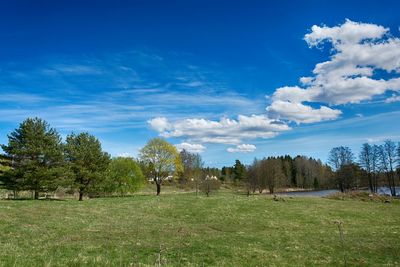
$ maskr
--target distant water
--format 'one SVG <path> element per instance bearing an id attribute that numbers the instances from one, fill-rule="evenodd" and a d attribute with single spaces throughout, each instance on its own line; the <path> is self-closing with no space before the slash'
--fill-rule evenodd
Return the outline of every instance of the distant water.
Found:
<path id="1" fill-rule="evenodd" d="M 278 195 L 295 196 L 313 196 L 322 197 L 327 196 L 333 193 L 339 192 L 339 190 L 331 189 L 327 190 L 309 191 L 301 191 L 289 192 L 277 193 Z M 390 195 L 390 189 L 387 187 L 379 187 L 378 190 L 378 194 L 385 194 Z M 396 195 L 399 196 L 400 196 L 400 187 L 396 187 Z M 369 191 L 367 190 L 361 190 L 364 191 Z"/>
<path id="2" fill-rule="evenodd" d="M 330 189 L 332 190 L 327 190 L 309 191 L 301 191 L 289 192 L 277 193 L 278 195 L 295 196 L 314 196 L 323 197 L 339 191 L 334 189 Z"/>

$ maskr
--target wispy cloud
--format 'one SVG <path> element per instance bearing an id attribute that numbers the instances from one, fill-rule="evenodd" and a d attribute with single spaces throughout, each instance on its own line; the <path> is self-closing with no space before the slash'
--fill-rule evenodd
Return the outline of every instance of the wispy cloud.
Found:
<path id="1" fill-rule="evenodd" d="M 264 103 L 237 93 L 226 85 L 223 81 L 215 78 L 219 70 L 206 69 L 183 62 L 139 51 L 130 52 L 105 55 L 95 58 L 51 58 L 30 64 L 19 65 L 15 63 L 3 66 L 0 73 L 0 90 L 10 92 L 0 95 L 0 100 L 3 105 L 0 109 L 0 121 L 7 122 L 21 121 L 27 117 L 38 116 L 48 120 L 57 127 L 67 131 L 75 130 L 77 131 L 88 130 L 96 132 L 107 132 L 135 128 L 146 128 L 146 122 L 150 117 L 167 116 L 172 119 L 182 119 L 187 116 L 215 117 L 235 113 L 245 110 L 247 114 L 262 110 Z M 25 88 L 34 88 L 31 93 Z"/>
<path id="2" fill-rule="evenodd" d="M 47 97 L 46 97 L 35 94 L 21 93 L 4 93 L 0 94 L 0 102 L 13 102 L 19 104 L 29 104 L 49 101 L 52 99 Z"/>

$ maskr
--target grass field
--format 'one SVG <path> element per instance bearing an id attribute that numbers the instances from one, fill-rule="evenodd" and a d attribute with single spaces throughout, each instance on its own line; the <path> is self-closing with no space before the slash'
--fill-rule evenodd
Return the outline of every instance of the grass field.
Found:
<path id="1" fill-rule="evenodd" d="M 72 200 L 64 201 L 34 201 L 30 200 L 0 201 L 0 266 L 160 266 L 344 266 L 344 256 L 349 266 L 400 266 L 400 202 L 378 203 L 349 200 L 344 201 L 310 197 L 288 198 L 284 201 L 274 201 L 268 196 L 246 196 L 230 193 L 219 193 L 208 198 L 189 194 L 165 194 L 158 197 L 150 195 L 140 195 L 132 197 L 93 199 L 80 202 Z M 340 241 L 336 220 L 343 221 L 345 243 L 343 248 Z"/>

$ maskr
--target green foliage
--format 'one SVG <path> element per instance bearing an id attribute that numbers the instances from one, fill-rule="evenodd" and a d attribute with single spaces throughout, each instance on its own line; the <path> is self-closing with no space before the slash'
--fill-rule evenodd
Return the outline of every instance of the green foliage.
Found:
<path id="1" fill-rule="evenodd" d="M 92 135 L 85 133 L 81 133 L 77 135 L 73 134 L 67 136 L 65 147 L 65 155 L 68 166 L 74 179 L 73 187 L 79 190 L 79 200 L 82 200 L 83 194 L 90 192 L 93 193 L 97 193 L 99 186 L 103 180 L 110 161 L 110 155 L 107 153 L 102 151 L 100 141 Z"/>
<path id="2" fill-rule="evenodd" d="M 134 159 L 130 158 L 121 157 L 117 157 L 112 159 L 108 167 L 105 177 L 105 179 L 102 184 L 103 191 L 107 193 L 116 193 L 120 195 L 124 195 L 138 191 L 146 182 L 144 175 L 143 175 L 139 165 Z"/>
<path id="3" fill-rule="evenodd" d="M 150 176 L 157 185 L 157 195 L 161 194 L 160 193 L 160 187 L 163 179 L 167 178 L 170 175 L 178 176 L 183 170 L 181 159 L 176 147 L 169 143 L 163 139 L 159 138 L 152 138 L 140 151 L 140 160 L 146 167 Z"/>
<path id="4" fill-rule="evenodd" d="M 241 160 L 235 160 L 235 164 L 233 168 L 234 180 L 236 181 L 240 181 L 244 179 L 245 179 L 246 173 L 246 167 L 239 161 Z"/>
<path id="5" fill-rule="evenodd" d="M 6 189 L 17 191 L 18 190 L 31 190 L 35 191 L 35 198 L 38 198 L 38 192 L 53 190 L 62 183 L 63 174 L 63 158 L 61 140 L 60 136 L 55 129 L 51 128 L 47 122 L 38 118 L 28 118 L 20 124 L 20 126 L 8 135 L 8 145 L 2 145 L 2 148 L 7 158 L 12 160 L 12 168 L 4 172 L 1 178 L 3 185 Z"/>

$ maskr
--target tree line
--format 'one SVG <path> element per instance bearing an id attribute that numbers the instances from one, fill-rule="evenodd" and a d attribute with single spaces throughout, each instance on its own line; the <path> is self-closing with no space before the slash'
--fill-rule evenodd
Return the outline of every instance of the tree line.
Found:
<path id="1" fill-rule="evenodd" d="M 138 159 L 122 157 L 111 158 L 108 153 L 103 151 L 100 141 L 94 136 L 86 132 L 77 134 L 73 133 L 69 134 L 63 142 L 58 132 L 45 121 L 39 118 L 27 118 L 17 128 L 8 135 L 8 144 L 0 146 L 4 152 L 0 157 L 0 188 L 12 191 L 15 198 L 22 191 L 32 191 L 34 199 L 38 199 L 41 193 L 50 193 L 61 187 L 71 193 L 77 193 L 79 201 L 83 200 L 84 196 L 123 195 L 135 192 L 145 185 L 149 179 L 156 185 L 156 194 L 159 195 L 161 191 L 161 184 L 170 178 L 172 180 L 179 179 L 182 184 L 189 181 L 192 185 L 196 185 L 196 191 L 202 191 L 208 195 L 221 186 L 217 169 L 204 168 L 202 160 L 199 154 L 193 154 L 183 150 L 179 154 L 175 146 L 160 138 L 151 139 L 140 151 Z"/>
<path id="2" fill-rule="evenodd" d="M 78 134 L 72 133 L 67 136 L 64 143 L 58 132 L 45 121 L 38 118 L 28 118 L 20 124 L 18 128 L 8 135 L 8 144 L 1 146 L 4 152 L 1 156 L 0 186 L 13 192 L 15 198 L 20 191 L 33 191 L 33 199 L 38 199 L 40 193 L 52 192 L 61 187 L 71 192 L 77 192 L 79 200 L 82 200 L 84 195 L 107 194 L 115 193 L 121 195 L 135 191 L 144 184 L 145 180 L 139 165 L 135 160 L 128 158 L 111 158 L 109 154 L 103 151 L 99 140 L 95 137 L 86 132 Z"/>
<path id="3" fill-rule="evenodd" d="M 329 163 L 335 171 L 335 180 L 338 187 L 342 192 L 363 186 L 368 186 L 371 193 L 377 193 L 379 186 L 386 186 L 389 188 L 391 196 L 396 196 L 396 186 L 400 181 L 400 143 L 396 144 L 393 140 L 386 140 L 381 144 L 374 144 L 364 143 L 361 148 L 360 153 L 357 160 L 350 148 L 341 146 L 333 148 L 330 152 L 329 157 Z"/>
<path id="4" fill-rule="evenodd" d="M 233 167 L 223 167 L 222 172 L 225 180 L 230 179 L 236 183 L 240 183 L 246 186 L 248 194 L 250 193 L 267 191 L 271 193 L 275 192 L 277 188 L 290 188 L 313 189 L 331 188 L 333 186 L 331 177 L 334 175 L 330 167 L 319 160 L 304 156 L 300 156 L 292 157 L 287 155 L 276 157 L 268 157 L 261 159 L 254 159 L 253 163 L 246 167 L 237 159 Z"/>
<path id="5" fill-rule="evenodd" d="M 160 138 L 153 138 L 140 150 L 138 159 L 118 157 L 113 158 L 102 149 L 100 141 L 94 136 L 86 132 L 80 133 L 70 133 L 63 141 L 58 132 L 45 121 L 38 118 L 28 118 L 8 135 L 8 144 L 1 146 L 4 152 L 0 157 L 0 187 L 12 191 L 15 198 L 20 191 L 33 191 L 33 198 L 38 199 L 40 194 L 53 192 L 60 187 L 71 193 L 76 193 L 81 201 L 85 196 L 126 195 L 137 191 L 149 181 L 155 184 L 156 194 L 160 195 L 162 183 L 174 183 L 185 189 L 189 188 L 207 195 L 219 189 L 222 184 L 231 185 L 246 189 L 247 194 L 266 191 L 273 193 L 280 188 L 324 189 L 337 187 L 342 192 L 367 186 L 371 192 L 376 193 L 380 185 L 388 186 L 392 195 L 396 195 L 396 185 L 400 177 L 400 146 L 389 140 L 380 145 L 363 144 L 357 160 L 350 148 L 342 146 L 333 148 L 329 153 L 328 164 L 324 164 L 320 160 L 304 156 L 292 157 L 288 155 L 276 157 L 268 157 L 257 159 L 247 166 L 236 160 L 233 166 L 226 166 L 221 169 L 206 167 L 200 155 L 183 150 L 178 152 L 175 146 Z"/>

